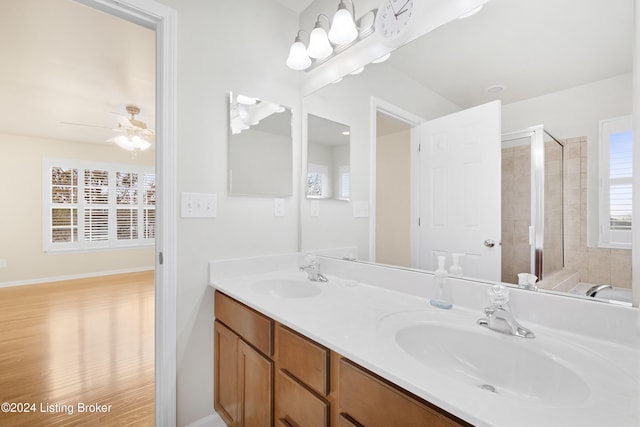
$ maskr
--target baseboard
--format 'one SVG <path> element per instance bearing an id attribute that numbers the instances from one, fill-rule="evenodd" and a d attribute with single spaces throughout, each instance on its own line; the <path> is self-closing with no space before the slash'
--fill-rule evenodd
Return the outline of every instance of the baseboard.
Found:
<path id="1" fill-rule="evenodd" d="M 226 425 L 222 419 L 214 412 L 214 413 L 207 416 L 187 425 L 186 427 L 226 427 Z"/>
<path id="2" fill-rule="evenodd" d="M 141 267 L 126 269 L 97 272 L 86 273 L 74 275 L 58 276 L 51 277 L 9 282 L 0 282 L 0 288 L 16 286 L 30 285 L 44 283 L 80 279 L 103 276 L 131 273 L 153 270 L 156 267 L 150 266 Z"/>

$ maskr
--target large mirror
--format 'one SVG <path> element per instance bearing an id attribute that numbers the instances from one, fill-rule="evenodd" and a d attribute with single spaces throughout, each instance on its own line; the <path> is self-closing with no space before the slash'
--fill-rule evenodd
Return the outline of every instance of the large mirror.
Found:
<path id="1" fill-rule="evenodd" d="M 351 125 L 351 206 L 324 211 L 312 218 L 309 200 L 302 201 L 302 250 L 342 256 L 353 253 L 358 260 L 422 269 L 413 253 L 420 216 L 410 173 L 415 167 L 410 154 L 398 159 L 399 153 L 417 151 L 422 124 L 496 100 L 501 101 L 499 147 L 500 198 L 496 203 L 478 194 L 476 206 L 488 203 L 495 217 L 500 219 L 501 234 L 480 240 L 507 255 L 521 253 L 524 259 L 520 267 L 504 270 L 518 262 L 499 257 L 499 280 L 516 284 L 518 271 L 542 276 L 540 287 L 583 297 L 591 287 L 599 285 L 598 298 L 629 301 L 631 284 L 631 245 L 602 243 L 600 211 L 608 204 L 598 185 L 605 168 L 600 153 L 601 123 L 631 114 L 631 86 L 633 27 L 633 0 L 543 0 L 532 2 L 492 0 L 476 15 L 451 22 L 394 51 L 387 62 L 367 66 L 363 72 L 316 91 L 303 99 L 303 109 Z M 544 170 L 536 183 L 532 144 L 545 147 L 537 162 Z M 470 258 L 460 260 L 467 276 L 482 280 L 497 280 L 474 272 Z M 355 215 L 355 204 L 369 203 L 368 215 Z M 536 257 L 543 257 L 548 270 L 535 271 Z M 531 191 L 537 191 L 543 205 L 532 205 Z M 533 228 L 531 208 L 535 210 L 540 224 L 538 231 Z M 543 233 L 544 248 L 536 248 L 536 232 Z M 516 183 L 525 184 L 520 192 L 514 189 Z M 529 212 L 514 208 L 526 204 Z M 385 221 L 392 226 L 386 228 L 380 224 Z M 528 172 L 516 177 L 516 171 Z"/>
<path id="2" fill-rule="evenodd" d="M 229 107 L 229 191 L 231 195 L 270 196 L 287 197 L 293 194 L 293 161 L 292 116 L 291 109 L 276 103 L 241 94 L 231 93 Z"/>
<path id="3" fill-rule="evenodd" d="M 307 164 L 306 197 L 312 199 L 332 199 L 346 201 L 350 200 L 350 148 L 349 141 L 350 131 L 349 126 L 311 114 L 307 114 Z"/>

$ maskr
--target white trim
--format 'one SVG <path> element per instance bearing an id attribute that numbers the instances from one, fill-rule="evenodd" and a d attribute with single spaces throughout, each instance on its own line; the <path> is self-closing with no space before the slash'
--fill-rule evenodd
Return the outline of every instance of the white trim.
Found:
<path id="1" fill-rule="evenodd" d="M 156 251 L 163 253 L 164 263 L 160 265 L 156 256 L 155 295 L 155 426 L 160 427 L 172 427 L 176 425 L 176 382 L 177 360 L 177 338 L 176 323 L 177 319 L 176 296 L 177 270 L 177 238 L 176 231 L 177 213 L 176 116 L 177 92 L 177 14 L 175 10 L 153 0 L 75 0 L 78 2 L 155 30 L 156 35 L 156 178 L 158 199 L 156 207 L 157 219 Z"/>
<path id="2" fill-rule="evenodd" d="M 615 248 L 632 249 L 632 231 L 610 230 L 610 223 L 611 214 L 610 207 L 610 192 L 611 188 L 610 169 L 610 137 L 612 134 L 632 131 L 632 115 L 626 115 L 617 117 L 599 120 L 598 157 L 598 199 L 599 203 L 598 210 L 598 247 L 605 248 Z M 631 184 L 633 193 L 633 172 L 631 178 L 624 184 L 628 185 Z M 632 225 L 633 223 L 633 206 L 632 208 Z"/>
<path id="3" fill-rule="evenodd" d="M 184 427 L 226 427 L 225 423 L 218 415 L 214 413 L 195 421 L 195 422 L 189 424 Z"/>
<path id="4" fill-rule="evenodd" d="M 125 269 L 113 270 L 98 272 L 85 273 L 72 275 L 58 276 L 9 282 L 0 282 L 0 288 L 19 286 L 25 286 L 46 283 L 89 278 L 105 276 L 140 272 L 154 270 L 154 266 L 143 266 L 145 267 L 140 267 Z"/>
<path id="5" fill-rule="evenodd" d="M 411 183 L 416 182 L 418 176 L 416 167 L 417 163 L 416 158 L 419 141 L 419 134 L 413 130 L 418 125 L 425 122 L 424 118 L 404 110 L 397 106 L 372 95 L 370 105 L 370 205 L 371 207 L 369 217 L 369 261 L 376 262 L 376 250 L 375 246 L 376 236 L 376 175 L 377 177 L 376 164 L 377 122 L 376 115 L 378 111 L 395 118 L 408 124 L 412 127 L 411 132 Z M 417 235 L 417 212 L 418 200 L 413 196 L 417 196 L 413 184 L 411 198 L 412 202 L 411 209 L 411 236 Z M 414 260 L 417 255 L 415 248 L 415 243 L 412 238 L 411 245 L 411 263 L 412 267 L 417 265 L 417 258 Z"/>

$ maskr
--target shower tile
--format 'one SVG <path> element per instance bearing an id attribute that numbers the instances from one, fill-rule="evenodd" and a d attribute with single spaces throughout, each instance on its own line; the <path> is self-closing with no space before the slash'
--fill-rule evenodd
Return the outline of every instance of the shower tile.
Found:
<path id="1" fill-rule="evenodd" d="M 568 158 L 565 163 L 566 165 L 566 173 L 570 175 L 573 174 L 580 174 L 581 172 L 581 158 L 577 157 L 579 158 Z"/>
<path id="2" fill-rule="evenodd" d="M 627 288 L 631 288 L 632 281 L 631 266 L 631 257 L 625 255 L 621 256 L 612 254 L 611 259 L 611 285 L 614 286 Z"/>
<path id="3" fill-rule="evenodd" d="M 610 250 L 605 248 L 588 248 L 588 280 L 590 283 L 601 284 L 611 284 L 611 261 Z"/>

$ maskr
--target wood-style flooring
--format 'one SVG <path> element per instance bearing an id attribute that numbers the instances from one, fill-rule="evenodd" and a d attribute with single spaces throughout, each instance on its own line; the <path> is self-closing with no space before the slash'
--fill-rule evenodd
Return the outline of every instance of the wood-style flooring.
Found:
<path id="1" fill-rule="evenodd" d="M 0 413 L 0 427 L 16 426 L 154 426 L 154 294 L 153 271 L 144 272 L 6 288 L 0 288 Z"/>

